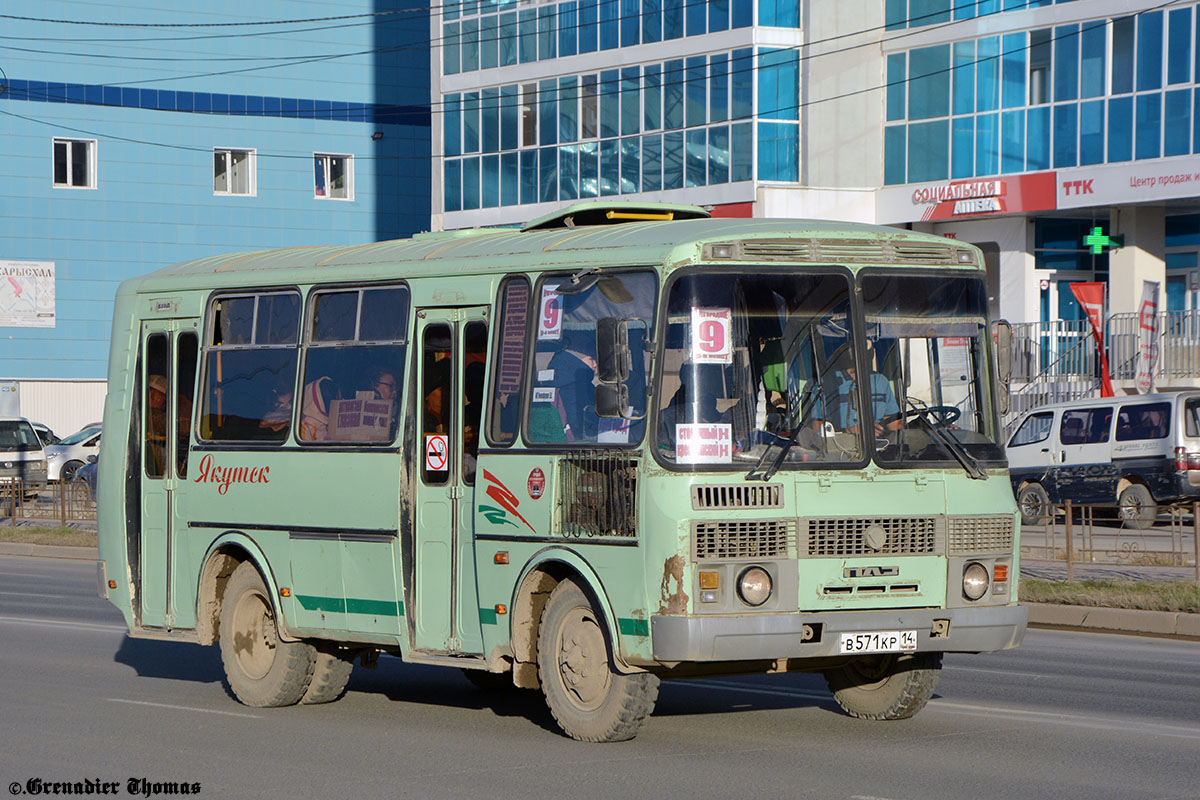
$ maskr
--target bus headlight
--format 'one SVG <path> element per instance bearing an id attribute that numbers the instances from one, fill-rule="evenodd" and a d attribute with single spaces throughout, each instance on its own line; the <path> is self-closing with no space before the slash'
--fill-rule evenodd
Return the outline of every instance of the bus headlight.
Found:
<path id="1" fill-rule="evenodd" d="M 972 601 L 981 599 L 988 591 L 989 581 L 987 569 L 978 562 L 971 562 L 964 567 L 963 580 L 963 596 Z"/>
<path id="2" fill-rule="evenodd" d="M 738 594 L 741 600 L 751 606 L 757 607 L 762 605 L 769 599 L 772 592 L 772 581 L 770 575 L 765 569 L 755 566 L 747 569 L 741 573 L 738 582 Z"/>

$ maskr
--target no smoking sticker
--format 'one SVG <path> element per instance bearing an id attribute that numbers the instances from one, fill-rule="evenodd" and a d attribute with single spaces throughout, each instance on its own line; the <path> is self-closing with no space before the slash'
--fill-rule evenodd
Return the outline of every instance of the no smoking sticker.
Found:
<path id="1" fill-rule="evenodd" d="M 436 472 L 446 471 L 448 467 L 448 436 L 444 434 L 430 434 L 426 436 L 425 453 L 425 465 L 427 471 Z"/>

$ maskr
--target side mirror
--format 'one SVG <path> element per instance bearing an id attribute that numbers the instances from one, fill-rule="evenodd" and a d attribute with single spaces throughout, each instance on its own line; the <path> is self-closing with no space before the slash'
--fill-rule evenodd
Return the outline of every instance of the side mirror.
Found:
<path id="1" fill-rule="evenodd" d="M 629 418 L 630 408 L 628 386 L 623 383 L 599 383 L 594 390 L 594 405 L 596 416 L 603 418 Z"/>
<path id="2" fill-rule="evenodd" d="M 997 320 L 996 325 L 996 358 L 997 362 L 999 410 L 1001 414 L 1007 414 L 1010 408 L 1010 390 L 1009 385 L 1011 377 L 1013 364 L 1012 353 L 1012 326 L 1007 320 Z"/>
<path id="3" fill-rule="evenodd" d="M 95 454 L 89 454 L 86 458 L 87 462 L 92 464 L 97 463 L 99 457 Z"/>
<path id="4" fill-rule="evenodd" d="M 632 356 L 629 346 L 628 320 L 616 317 L 608 317 L 597 320 L 596 337 L 596 345 L 597 377 L 602 384 L 623 383 L 629 379 L 632 362 Z"/>

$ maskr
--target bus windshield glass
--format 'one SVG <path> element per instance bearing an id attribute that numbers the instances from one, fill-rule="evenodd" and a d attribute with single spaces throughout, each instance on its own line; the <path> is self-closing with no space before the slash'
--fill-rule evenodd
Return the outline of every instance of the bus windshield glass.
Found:
<path id="1" fill-rule="evenodd" d="M 834 422 L 856 418 L 858 403 L 854 392 L 839 394 L 838 387 L 854 367 L 854 318 L 851 312 L 849 273 L 832 268 L 818 272 L 692 273 L 677 280 L 669 290 L 664 355 L 657 398 L 657 445 L 660 458 L 681 467 L 727 465 L 749 468 L 766 456 L 776 460 L 783 453 L 782 465 L 798 467 L 862 461 L 862 438 Z"/>
<path id="2" fill-rule="evenodd" d="M 878 464 L 889 466 L 955 461 L 972 473 L 982 463 L 1003 463 L 1003 451 L 998 442 L 998 427 L 987 378 L 986 350 L 987 346 L 986 297 L 983 279 L 973 276 L 869 274 L 860 277 L 864 303 L 867 366 L 871 369 L 868 390 L 873 418 L 873 435 L 867 430 Z"/>

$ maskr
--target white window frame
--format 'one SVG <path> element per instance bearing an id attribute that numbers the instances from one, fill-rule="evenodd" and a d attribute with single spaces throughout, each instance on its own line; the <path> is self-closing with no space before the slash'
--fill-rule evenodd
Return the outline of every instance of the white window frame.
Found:
<path id="1" fill-rule="evenodd" d="M 53 188 L 70 189 L 97 189 L 97 180 L 98 141 L 94 139 L 86 139 L 62 137 L 53 137 L 52 141 L 51 164 L 51 176 Z M 69 183 L 72 172 L 72 144 L 81 143 L 86 144 L 88 157 L 86 183 L 82 185 Z M 55 147 L 60 143 L 66 144 L 67 162 L 67 183 L 60 183 L 55 180 Z"/>
<path id="2" fill-rule="evenodd" d="M 257 192 L 256 175 L 256 149 L 241 147 L 214 147 L 213 152 L 214 177 L 213 192 L 214 196 L 256 196 Z M 247 155 L 248 168 L 247 191 L 233 191 L 228 188 L 231 156 L 235 153 L 243 153 Z M 216 160 L 220 154 L 224 154 L 227 160 L 226 169 L 226 189 L 221 189 L 217 187 L 215 171 Z"/>
<path id="3" fill-rule="evenodd" d="M 314 200 L 353 201 L 355 193 L 354 168 L 354 158 L 353 154 L 323 152 L 314 152 Z M 344 159 L 345 165 L 344 175 L 345 181 L 345 197 L 340 197 L 329 194 L 330 178 L 330 160 L 336 158 Z M 315 168 L 317 159 L 322 159 L 326 194 L 319 194 L 315 180 Z"/>

